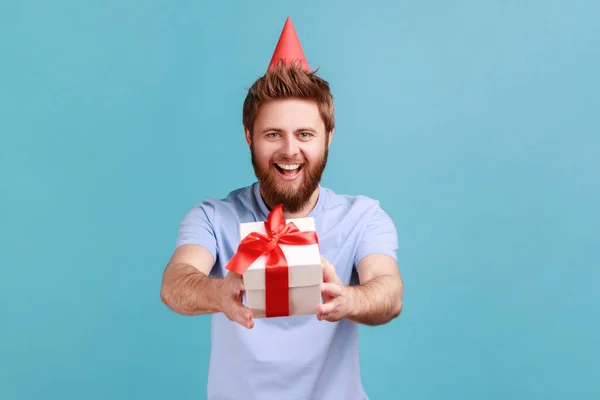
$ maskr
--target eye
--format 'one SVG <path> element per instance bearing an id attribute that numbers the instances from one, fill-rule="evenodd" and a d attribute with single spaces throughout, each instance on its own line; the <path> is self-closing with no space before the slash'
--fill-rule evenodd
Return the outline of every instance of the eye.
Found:
<path id="1" fill-rule="evenodd" d="M 299 134 L 301 138 L 306 139 L 313 135 L 309 132 L 300 132 Z"/>

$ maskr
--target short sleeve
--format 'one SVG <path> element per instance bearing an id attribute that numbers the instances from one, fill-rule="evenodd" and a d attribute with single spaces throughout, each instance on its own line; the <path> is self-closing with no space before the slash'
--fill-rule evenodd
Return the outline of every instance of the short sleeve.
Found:
<path id="1" fill-rule="evenodd" d="M 192 209 L 185 215 L 180 225 L 176 243 L 176 247 L 186 244 L 193 244 L 201 246 L 207 249 L 212 254 L 214 261 L 218 252 L 217 245 L 216 236 L 213 223 L 215 212 L 214 208 L 209 202 L 205 201 Z"/>
<path id="2" fill-rule="evenodd" d="M 354 262 L 356 266 L 360 260 L 366 256 L 372 254 L 385 254 L 390 256 L 397 261 L 398 239 L 397 231 L 394 222 L 384 210 L 377 204 L 371 215 L 360 240 L 358 244 Z"/>

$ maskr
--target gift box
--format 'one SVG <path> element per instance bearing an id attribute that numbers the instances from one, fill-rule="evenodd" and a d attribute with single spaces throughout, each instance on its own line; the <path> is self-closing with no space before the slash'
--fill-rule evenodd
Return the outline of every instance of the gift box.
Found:
<path id="1" fill-rule="evenodd" d="M 255 318 L 316 314 L 322 299 L 321 293 L 322 271 L 321 257 L 314 219 L 310 217 L 285 220 L 282 216 L 281 206 L 277 206 L 269 215 L 266 221 L 244 223 L 240 223 L 240 244 L 236 253 L 225 268 L 229 270 L 242 274 L 247 307 L 251 309 Z"/>

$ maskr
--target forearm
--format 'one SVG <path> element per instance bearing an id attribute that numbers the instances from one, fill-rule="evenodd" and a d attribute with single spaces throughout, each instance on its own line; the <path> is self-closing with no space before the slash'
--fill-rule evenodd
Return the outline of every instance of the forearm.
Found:
<path id="1" fill-rule="evenodd" d="M 356 286 L 348 286 L 347 289 L 350 295 L 351 301 L 351 309 L 348 319 L 358 323 L 374 326 L 384 324 L 395 318 L 401 313 L 402 307 L 402 282 L 396 277 L 387 275 L 383 275 Z"/>
<path id="2" fill-rule="evenodd" d="M 209 277 L 192 266 L 184 264 L 178 264 L 166 267 L 161 290 L 161 298 L 164 303 L 175 312 L 184 315 L 196 315 L 220 312 L 219 295 L 219 289 L 223 279 L 213 278 Z"/>

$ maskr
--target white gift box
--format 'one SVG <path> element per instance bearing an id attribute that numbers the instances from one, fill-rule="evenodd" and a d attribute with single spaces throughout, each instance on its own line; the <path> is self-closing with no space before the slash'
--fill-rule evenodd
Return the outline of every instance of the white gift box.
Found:
<path id="1" fill-rule="evenodd" d="M 318 307 L 322 301 L 321 291 L 322 273 L 321 255 L 318 244 L 302 245 L 292 245 L 280 244 L 288 265 L 289 299 L 289 315 L 307 315 L 316 314 Z M 262 255 L 251 264 L 243 275 L 243 282 L 245 290 L 247 308 L 252 310 L 254 318 L 266 318 L 265 305 L 265 266 L 268 255 Z M 240 241 L 253 232 L 266 234 L 264 222 L 240 223 Z M 293 222 L 300 231 L 315 231 L 315 222 L 313 217 L 289 219 L 285 223 Z"/>

